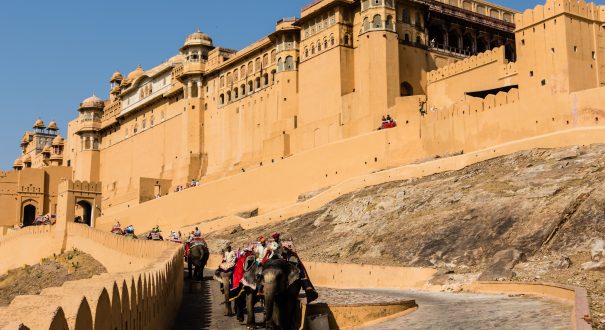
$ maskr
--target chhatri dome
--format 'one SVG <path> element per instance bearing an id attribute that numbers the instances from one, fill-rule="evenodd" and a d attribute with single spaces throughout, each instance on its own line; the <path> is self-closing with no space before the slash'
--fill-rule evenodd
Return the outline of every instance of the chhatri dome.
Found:
<path id="1" fill-rule="evenodd" d="M 64 144 L 64 140 L 61 135 L 58 135 L 53 139 L 52 144 L 54 146 L 59 146 Z"/>
<path id="2" fill-rule="evenodd" d="M 39 118 L 35 123 L 33 127 L 35 129 L 45 129 L 46 127 L 42 119 Z"/>
<path id="3" fill-rule="evenodd" d="M 112 82 L 116 81 L 120 81 L 124 79 L 123 78 L 122 74 L 118 71 L 116 71 L 112 76 L 110 81 Z"/>
<path id="4" fill-rule="evenodd" d="M 49 124 L 47 128 L 49 130 L 54 131 L 58 131 L 59 129 L 55 121 L 53 119 Z"/>
<path id="5" fill-rule="evenodd" d="M 184 42 L 183 48 L 191 46 L 207 46 L 212 47 L 213 43 L 212 38 L 211 38 L 206 34 L 202 32 L 198 29 L 198 30 L 187 37 L 185 43 Z"/>
<path id="6" fill-rule="evenodd" d="M 95 95 L 94 95 L 90 97 L 81 102 L 80 108 L 103 108 L 104 106 L 104 101 L 99 98 Z"/>
<path id="7" fill-rule="evenodd" d="M 145 74 L 145 72 L 141 66 L 139 65 L 136 69 L 128 74 L 127 79 L 128 82 L 131 83 L 133 82 L 140 77 Z"/>

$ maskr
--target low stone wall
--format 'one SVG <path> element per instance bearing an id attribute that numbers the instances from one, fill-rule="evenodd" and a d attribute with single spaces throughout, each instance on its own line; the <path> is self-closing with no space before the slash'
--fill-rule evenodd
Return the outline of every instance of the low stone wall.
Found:
<path id="1" fill-rule="evenodd" d="M 587 296 L 587 292 L 584 288 L 550 283 L 533 283 L 511 282 L 476 282 L 464 287 L 465 291 L 487 293 L 512 294 L 523 294 L 536 295 L 555 299 L 564 300 L 573 306 L 571 316 L 573 329 L 578 330 L 588 330 L 592 329 L 591 324 L 584 319 L 590 317 L 590 311 Z"/>
<path id="2" fill-rule="evenodd" d="M 416 310 L 418 306 L 413 299 L 391 303 L 372 303 L 360 305 L 328 304 L 319 304 L 301 305 L 302 315 L 305 315 L 302 328 L 305 329 L 305 324 L 309 322 L 308 317 L 315 315 L 319 315 L 323 314 L 328 316 L 329 329 L 352 329 L 361 326 L 365 326 L 382 322 L 395 317 L 401 317 Z"/>
<path id="3" fill-rule="evenodd" d="M 182 299 L 183 275 L 183 249 L 175 244 L 162 242 L 158 243 L 128 239 L 92 229 L 83 225 L 69 224 L 66 242 L 66 246 L 86 243 L 78 248 L 94 256 L 100 254 L 90 248 L 100 248 L 103 252 L 111 250 L 115 258 L 127 257 L 140 262 L 138 270 L 130 272 L 108 273 L 85 280 L 67 282 L 61 287 L 44 289 L 40 295 L 20 296 L 14 299 L 8 307 L 0 309 L 0 329 L 22 329 L 26 327 L 30 329 L 167 329 L 172 325 Z M 28 234 L 20 232 L 17 237 Z"/>
<path id="4" fill-rule="evenodd" d="M 35 227 L 28 227 L 0 238 L 0 275 L 5 274 L 8 270 L 21 267 L 25 265 L 31 265 L 39 263 L 41 259 L 61 252 L 61 241 L 57 239 L 54 226 L 37 226 Z"/>

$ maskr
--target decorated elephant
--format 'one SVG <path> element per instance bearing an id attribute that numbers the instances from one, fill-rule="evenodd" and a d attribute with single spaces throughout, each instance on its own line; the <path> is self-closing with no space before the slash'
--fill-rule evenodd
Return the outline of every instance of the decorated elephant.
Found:
<path id="1" fill-rule="evenodd" d="M 238 261 L 236 267 L 236 271 L 240 266 L 243 271 L 243 275 L 236 290 L 235 305 L 236 314 L 239 321 L 243 323 L 244 319 L 244 309 L 246 312 L 246 325 L 247 329 L 255 329 L 256 325 L 254 307 L 258 299 L 257 299 L 259 276 L 259 268 L 254 254 L 248 253 L 241 257 Z"/>
<path id="2" fill-rule="evenodd" d="M 231 287 L 233 272 L 233 267 L 224 267 L 222 264 L 216 271 L 214 275 L 215 280 L 217 280 L 221 285 L 221 290 L 224 296 L 225 311 L 224 316 L 232 316 L 234 315 L 231 302 Z"/>
<path id="3" fill-rule="evenodd" d="M 296 329 L 295 316 L 298 304 L 298 296 L 301 290 L 300 270 L 296 264 L 287 261 L 283 259 L 269 259 L 264 265 L 262 275 L 262 283 L 264 287 L 265 307 L 265 324 L 267 329 L 281 329 L 285 330 Z"/>
<path id="4" fill-rule="evenodd" d="M 188 269 L 189 277 L 197 280 L 201 280 L 203 276 L 203 272 L 209 258 L 209 250 L 206 244 L 201 243 L 192 245 L 189 250 L 189 255 L 187 259 L 188 265 Z M 195 265 L 195 269 L 192 273 L 193 267 Z"/>

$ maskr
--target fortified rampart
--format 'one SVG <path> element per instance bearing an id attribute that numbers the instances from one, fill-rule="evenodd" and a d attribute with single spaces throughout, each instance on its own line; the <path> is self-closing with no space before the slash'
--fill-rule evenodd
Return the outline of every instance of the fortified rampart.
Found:
<path id="1" fill-rule="evenodd" d="M 67 227 L 67 248 L 76 247 L 96 258 L 107 268 L 109 272 L 86 280 L 67 282 L 61 287 L 44 289 L 40 295 L 20 296 L 14 299 L 8 307 L 0 309 L 0 329 L 21 329 L 25 327 L 31 329 L 165 329 L 170 327 L 181 303 L 183 279 L 183 250 L 176 244 L 167 242 L 157 243 L 128 239 L 92 229 L 84 225 L 70 224 Z M 0 240 L 0 256 L 10 256 L 16 260 L 15 253 L 22 251 L 40 258 L 51 256 L 54 251 L 40 244 L 40 240 L 46 239 L 53 247 L 62 245 L 61 239 L 52 239 L 48 238 L 55 230 L 53 226 L 27 228 Z"/>
<path id="2" fill-rule="evenodd" d="M 605 21 L 605 6 L 596 5 L 595 3 L 588 3 L 582 0 L 547 0 L 544 5 L 538 5 L 531 9 L 526 10 L 522 13 L 515 15 L 516 30 L 524 29 L 541 23 L 556 16 L 564 14 L 571 14 L 577 18 L 581 18 L 589 20 L 601 21 Z"/>

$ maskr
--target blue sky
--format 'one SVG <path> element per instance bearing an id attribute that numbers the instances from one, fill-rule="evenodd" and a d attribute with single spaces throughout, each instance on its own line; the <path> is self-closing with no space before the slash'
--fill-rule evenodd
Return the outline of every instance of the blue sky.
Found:
<path id="1" fill-rule="evenodd" d="M 0 6 L 0 115 L 3 120 L 0 131 L 0 169 L 9 169 L 19 153 L 19 142 L 24 131 L 30 129 L 38 116 L 46 121 L 56 120 L 65 136 L 66 123 L 77 115 L 76 109 L 80 101 L 94 93 L 103 98 L 107 95 L 110 75 L 117 69 L 126 74 L 141 64 L 145 69 L 155 66 L 176 53 L 187 35 L 198 28 L 213 37 L 215 45 L 238 49 L 261 38 L 272 31 L 277 20 L 283 17 L 299 16 L 300 8 L 312 0 L 233 0 L 229 1 L 187 0 L 158 1 L 154 0 L 96 0 L 32 0 L 28 1 L 3 1 Z M 520 10 L 531 7 L 543 1 L 524 1 L 502 0 L 497 3 Z"/>

